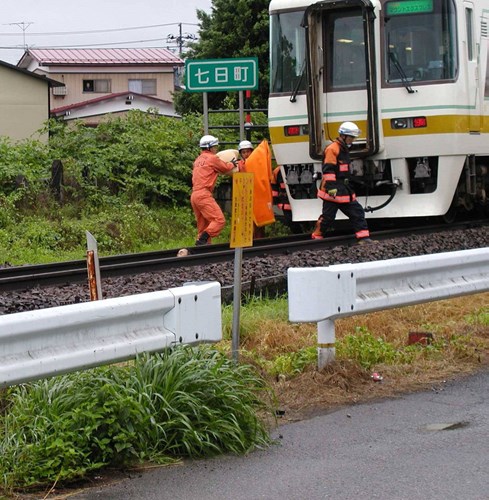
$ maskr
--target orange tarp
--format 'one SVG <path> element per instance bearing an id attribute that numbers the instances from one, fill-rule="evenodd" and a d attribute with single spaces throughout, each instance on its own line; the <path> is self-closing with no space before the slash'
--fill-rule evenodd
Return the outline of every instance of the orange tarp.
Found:
<path id="1" fill-rule="evenodd" d="M 254 173 L 254 190 L 253 217 L 255 225 L 261 227 L 275 222 L 272 200 L 271 179 L 272 179 L 271 158 L 270 148 L 267 141 L 263 140 L 253 151 L 246 161 L 245 168 L 246 172 Z"/>

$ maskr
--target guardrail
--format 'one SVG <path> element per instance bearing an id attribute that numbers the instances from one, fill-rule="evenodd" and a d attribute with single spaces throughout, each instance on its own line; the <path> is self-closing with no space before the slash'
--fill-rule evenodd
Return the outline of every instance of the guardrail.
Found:
<path id="1" fill-rule="evenodd" d="M 484 292 L 489 290 L 489 248 L 469 250 L 356 264 L 344 264 L 314 268 L 288 268 L 288 289 L 289 321 L 294 322 L 317 322 L 318 334 L 318 367 L 321 368 L 335 359 L 335 319 L 348 316 L 450 298 L 464 295 Z"/>
<path id="2" fill-rule="evenodd" d="M 221 288 L 218 282 L 195 283 L 168 290 L 110 299 L 0 316 L 0 388 L 42 378 L 110 363 L 122 361 L 135 357 L 138 353 L 158 351 L 177 344 L 191 344 L 203 342 L 216 342 L 222 339 L 221 300 Z"/>

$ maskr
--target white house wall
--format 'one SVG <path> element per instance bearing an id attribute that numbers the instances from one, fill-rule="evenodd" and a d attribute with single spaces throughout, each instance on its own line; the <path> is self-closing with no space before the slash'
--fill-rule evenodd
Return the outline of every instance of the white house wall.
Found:
<path id="1" fill-rule="evenodd" d="M 65 120 L 70 120 L 83 119 L 87 122 L 92 123 L 99 123 L 101 115 L 117 114 L 124 113 L 132 109 L 138 109 L 146 112 L 150 109 L 156 109 L 158 114 L 168 116 L 177 116 L 171 103 L 159 103 L 156 101 L 132 94 L 128 92 L 127 96 L 133 96 L 132 100 L 126 100 L 126 96 L 120 96 L 116 98 L 86 105 L 69 110 L 64 117 Z M 125 103 L 130 101 L 130 104 Z"/>

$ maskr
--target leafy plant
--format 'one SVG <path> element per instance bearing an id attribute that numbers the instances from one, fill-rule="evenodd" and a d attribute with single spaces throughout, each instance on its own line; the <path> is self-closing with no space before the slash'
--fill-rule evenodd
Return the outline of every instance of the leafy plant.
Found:
<path id="1" fill-rule="evenodd" d="M 256 447 L 267 446 L 270 440 L 266 427 L 257 415 L 261 412 L 272 413 L 272 394 L 250 365 L 236 365 L 221 353 L 208 347 L 194 348 L 182 347 L 159 354 L 145 355 L 125 366 L 111 366 L 57 377 L 13 388 L 7 392 L 0 424 L 0 472 L 5 490 L 72 479 L 109 465 L 128 464 L 144 460 L 167 462 L 183 456 L 198 457 L 227 452 L 244 453 Z"/>
<path id="2" fill-rule="evenodd" d="M 306 347 L 308 348 L 299 349 L 298 351 L 280 355 L 275 358 L 270 364 L 271 365 L 268 369 L 270 373 L 275 376 L 283 375 L 286 376 L 293 376 L 303 372 L 305 368 L 317 364 L 317 347 Z"/>
<path id="3" fill-rule="evenodd" d="M 357 327 L 355 334 L 351 334 L 347 335 L 337 343 L 336 350 L 338 358 L 349 359 L 357 361 L 363 368 L 368 369 L 377 364 L 383 363 L 390 364 L 401 359 L 402 354 L 389 343 L 380 337 L 375 337 L 363 327 Z"/>

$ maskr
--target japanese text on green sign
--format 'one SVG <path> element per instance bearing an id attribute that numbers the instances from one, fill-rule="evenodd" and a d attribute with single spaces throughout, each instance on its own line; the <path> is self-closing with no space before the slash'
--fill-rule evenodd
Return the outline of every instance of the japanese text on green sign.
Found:
<path id="1" fill-rule="evenodd" d="M 226 59 L 204 60 L 187 60 L 185 64 L 185 72 L 186 90 L 189 92 L 202 92 L 244 90 L 252 90 L 258 88 L 258 58 L 247 58 L 245 59 Z"/>
<path id="2" fill-rule="evenodd" d="M 386 16 L 404 15 L 409 14 L 424 13 L 428 13 L 433 11 L 433 0 L 406 0 L 402 1 L 392 1 L 386 3 Z"/>

